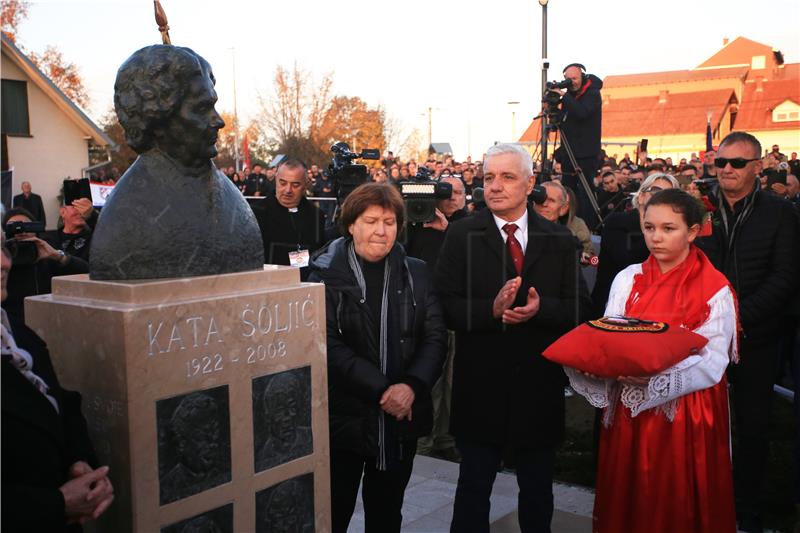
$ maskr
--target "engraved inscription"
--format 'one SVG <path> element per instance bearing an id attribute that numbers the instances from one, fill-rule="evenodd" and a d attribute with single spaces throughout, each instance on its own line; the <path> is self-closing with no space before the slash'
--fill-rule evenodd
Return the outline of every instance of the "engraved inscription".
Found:
<path id="1" fill-rule="evenodd" d="M 190 496 L 227 482 L 231 481 L 231 448 L 228 385 L 156 401 L 156 408 L 158 439 L 159 499 L 161 505 Z"/>

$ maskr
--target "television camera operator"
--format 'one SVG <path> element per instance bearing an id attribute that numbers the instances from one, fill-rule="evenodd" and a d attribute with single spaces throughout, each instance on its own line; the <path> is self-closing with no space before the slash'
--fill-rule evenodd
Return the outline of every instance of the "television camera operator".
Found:
<path id="1" fill-rule="evenodd" d="M 574 153 L 576 164 L 581 168 L 588 183 L 594 178 L 600 161 L 601 143 L 602 97 L 600 93 L 603 83 L 599 78 L 592 74 L 587 74 L 584 66 L 579 63 L 573 63 L 566 66 L 563 71 L 565 79 L 562 83 L 548 84 L 548 91 L 560 95 L 560 113 L 556 119 L 562 133 L 561 146 L 555 153 L 555 158 L 562 166 L 562 183 L 577 192 L 579 209 L 578 216 L 584 220 L 592 230 L 597 226 L 599 220 L 590 203 L 587 192 L 581 184 L 573 165 L 564 147 L 565 138 Z"/>

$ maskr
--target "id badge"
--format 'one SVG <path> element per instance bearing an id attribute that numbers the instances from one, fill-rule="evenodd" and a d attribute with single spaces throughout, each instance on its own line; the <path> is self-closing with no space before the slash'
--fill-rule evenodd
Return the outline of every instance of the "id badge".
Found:
<path id="1" fill-rule="evenodd" d="M 307 267 L 309 264 L 310 255 L 309 250 L 305 249 L 289 252 L 289 260 L 291 266 L 300 268 Z"/>

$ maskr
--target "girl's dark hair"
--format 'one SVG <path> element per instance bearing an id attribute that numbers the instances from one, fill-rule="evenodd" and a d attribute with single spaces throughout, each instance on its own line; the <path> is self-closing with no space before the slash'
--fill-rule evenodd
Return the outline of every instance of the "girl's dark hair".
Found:
<path id="1" fill-rule="evenodd" d="M 696 224 L 701 226 L 705 212 L 705 208 L 702 202 L 685 192 L 679 189 L 665 189 L 654 194 L 647 203 L 645 208 L 645 212 L 649 207 L 657 205 L 667 205 L 672 207 L 673 211 L 681 214 L 688 227 L 691 227 Z"/>

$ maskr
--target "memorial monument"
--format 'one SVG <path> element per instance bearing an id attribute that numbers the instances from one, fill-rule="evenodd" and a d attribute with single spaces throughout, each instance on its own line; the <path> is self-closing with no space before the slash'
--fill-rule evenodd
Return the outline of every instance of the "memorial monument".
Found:
<path id="1" fill-rule="evenodd" d="M 108 464 L 117 499 L 91 530 L 147 533 L 330 532 L 329 460 L 324 286 L 302 282 L 297 268 L 265 265 L 259 229 L 247 203 L 213 164 L 215 134 L 222 124 L 214 108 L 213 76 L 209 64 L 191 50 L 167 43 L 141 49 L 124 63 L 117 78 L 115 103 L 127 137 L 141 154 L 116 187 L 101 215 L 93 242 L 89 274 L 54 278 L 52 294 L 26 299 L 26 322 L 47 342 L 62 384 L 83 394 L 83 407 L 101 464 Z"/>

